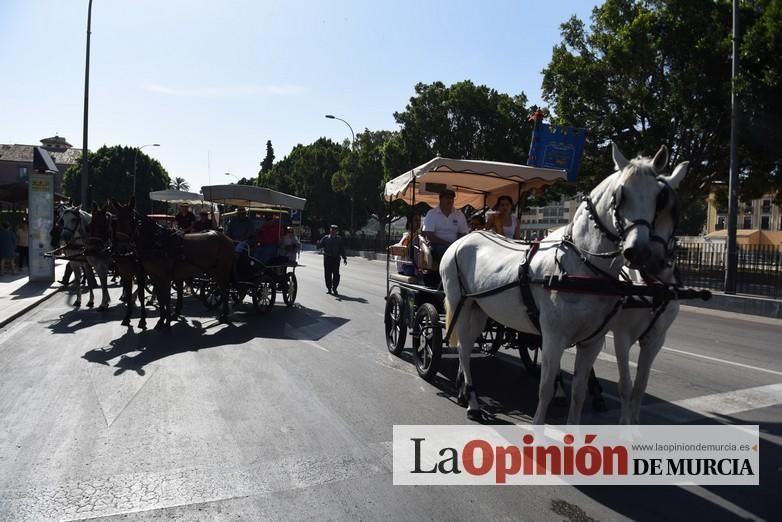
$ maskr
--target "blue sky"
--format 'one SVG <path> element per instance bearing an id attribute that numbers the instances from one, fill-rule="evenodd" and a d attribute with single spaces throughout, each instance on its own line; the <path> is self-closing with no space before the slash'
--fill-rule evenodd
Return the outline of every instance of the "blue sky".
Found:
<path id="1" fill-rule="evenodd" d="M 343 123 L 323 118 L 328 112 L 349 121 L 356 133 L 364 130 L 397 129 L 392 112 L 404 110 L 417 82 L 443 81 L 447 84 L 466 79 L 511 94 L 526 93 L 531 102 L 540 103 L 541 70 L 549 63 L 552 47 L 560 42 L 559 25 L 574 14 L 587 21 L 595 0 L 498 1 L 446 0 L 278 0 L 93 0 L 90 84 L 89 149 L 94 150 L 104 144 L 137 146 L 160 143 L 143 151 L 160 160 L 171 176 L 184 177 L 197 192 L 202 185 L 232 182 L 226 171 L 241 177 L 256 175 L 268 139 L 272 141 L 278 161 L 298 143 L 306 144 L 324 136 L 340 142 L 351 135 Z M 40 138 L 58 134 L 81 148 L 87 0 L 0 0 L 0 71 L 0 143 L 36 144 Z"/>

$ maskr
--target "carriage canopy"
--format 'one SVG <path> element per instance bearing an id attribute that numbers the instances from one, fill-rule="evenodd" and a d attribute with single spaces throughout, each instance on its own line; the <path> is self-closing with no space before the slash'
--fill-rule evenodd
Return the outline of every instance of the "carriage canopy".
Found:
<path id="1" fill-rule="evenodd" d="M 565 170 L 532 167 L 524 165 L 489 161 L 452 159 L 437 157 L 387 182 L 385 186 L 384 196 L 387 201 L 402 200 L 409 204 L 423 202 L 433 207 L 438 205 L 440 192 L 448 187 L 456 193 L 456 207 L 469 205 L 475 208 L 480 208 L 487 204 L 491 207 L 501 195 L 508 195 L 515 201 L 518 197 L 520 184 L 523 191 L 534 190 L 568 178 Z"/>
<path id="2" fill-rule="evenodd" d="M 302 210 L 306 203 L 306 199 L 261 187 L 238 184 L 204 186 L 201 190 L 205 199 L 223 204 L 238 206 L 253 206 L 264 205 L 288 208 L 296 210 Z"/>
<path id="3" fill-rule="evenodd" d="M 201 194 L 177 190 L 163 190 L 159 191 L 153 191 L 149 193 L 150 200 L 159 201 L 178 204 L 182 204 L 186 203 L 192 205 L 199 205 L 204 204 L 209 205 L 210 201 L 205 201 Z"/>

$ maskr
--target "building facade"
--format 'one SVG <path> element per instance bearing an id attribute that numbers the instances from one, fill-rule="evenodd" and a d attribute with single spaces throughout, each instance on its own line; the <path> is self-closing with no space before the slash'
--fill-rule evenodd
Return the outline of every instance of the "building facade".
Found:
<path id="1" fill-rule="evenodd" d="M 741 231 L 737 236 L 747 238 L 747 244 L 770 244 L 777 245 L 782 244 L 782 207 L 773 203 L 775 195 L 766 193 L 763 197 L 746 202 L 739 202 L 737 217 L 737 230 Z M 716 190 L 721 184 L 710 190 L 707 200 L 707 215 L 703 233 L 706 237 L 713 240 L 718 240 L 726 237 L 728 214 L 728 209 L 719 204 Z"/>
<path id="2" fill-rule="evenodd" d="M 580 196 L 574 197 L 562 197 L 559 201 L 546 206 L 538 207 L 531 207 L 523 211 L 521 217 L 521 233 L 522 239 L 530 240 L 544 238 L 549 232 L 568 224 L 573 217 L 580 203 Z"/>
<path id="3" fill-rule="evenodd" d="M 0 144 L 0 186 L 27 182 L 28 176 L 33 170 L 33 153 L 34 145 L 12 144 Z M 78 163 L 81 158 L 81 149 L 74 149 L 64 137 L 56 136 L 42 139 L 40 146 L 49 152 L 59 171 L 55 176 L 55 192 L 62 192 L 62 177 L 67 168 Z"/>

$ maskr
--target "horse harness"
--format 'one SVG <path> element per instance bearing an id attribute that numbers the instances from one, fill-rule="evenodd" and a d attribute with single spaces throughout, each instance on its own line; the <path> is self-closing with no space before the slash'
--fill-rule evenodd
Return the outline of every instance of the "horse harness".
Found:
<path id="1" fill-rule="evenodd" d="M 654 234 L 654 224 L 644 220 L 634 220 L 629 227 L 624 227 L 619 210 L 621 203 L 621 186 L 611 199 L 611 210 L 616 234 L 602 222 L 589 195 L 582 198 L 594 227 L 618 247 L 615 251 L 604 253 L 587 252 L 577 247 L 572 238 L 572 221 L 568 226 L 567 232 L 557 246 L 557 250 L 569 249 L 575 252 L 583 264 L 589 268 L 597 277 L 570 276 L 564 270 L 558 274 L 551 274 L 541 279 L 532 279 L 529 274 L 532 259 L 539 249 L 540 241 L 534 242 L 518 268 L 518 280 L 483 292 L 466 293 L 458 263 L 458 255 L 454 256 L 462 296 L 447 329 L 446 338 L 450 337 L 457 318 L 466 299 L 488 297 L 518 287 L 530 321 L 540 332 L 540 312 L 534 300 L 531 289 L 532 284 L 539 284 L 548 290 L 619 297 L 612 309 L 593 333 L 576 344 L 582 343 L 593 339 L 602 333 L 612 318 L 623 308 L 649 308 L 653 310 L 650 323 L 639 338 L 643 338 L 654 326 L 672 300 L 700 298 L 706 300 L 711 297 L 711 292 L 683 288 L 676 271 L 674 284 L 667 284 L 642 271 L 644 284 L 636 284 L 629 280 L 619 280 L 592 263 L 589 257 L 613 258 L 622 254 L 620 244 L 633 227 L 646 226 L 650 232 L 650 240 L 662 242 L 669 267 L 673 265 L 676 240 L 673 233 L 668 241 Z M 657 211 L 670 205 L 670 197 L 674 197 L 674 222 L 679 208 L 675 192 L 663 177 L 656 177 L 664 186 L 658 197 Z M 479 232 L 486 238 L 502 246 L 507 247 L 485 232 Z M 559 259 L 555 257 L 555 263 L 562 269 Z"/>

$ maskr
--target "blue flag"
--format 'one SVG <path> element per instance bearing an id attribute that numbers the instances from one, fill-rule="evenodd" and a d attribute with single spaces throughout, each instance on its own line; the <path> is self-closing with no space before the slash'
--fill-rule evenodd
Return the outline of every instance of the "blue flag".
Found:
<path id="1" fill-rule="evenodd" d="M 561 126 L 553 126 L 538 122 L 533 133 L 527 164 L 536 167 L 562 169 L 567 171 L 568 181 L 576 181 L 585 142 L 585 129 Z"/>

